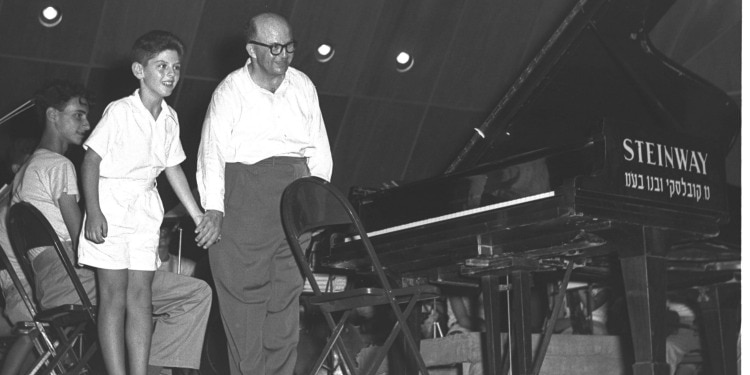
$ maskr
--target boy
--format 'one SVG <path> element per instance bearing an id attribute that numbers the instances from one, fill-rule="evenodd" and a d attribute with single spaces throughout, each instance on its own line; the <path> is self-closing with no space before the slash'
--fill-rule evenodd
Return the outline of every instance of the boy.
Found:
<path id="1" fill-rule="evenodd" d="M 17 174 L 13 184 L 13 202 L 26 201 L 39 208 L 51 223 L 63 242 L 70 257 L 74 259 L 72 242 L 78 239 L 81 226 L 81 212 L 77 205 L 71 206 L 71 213 L 63 214 L 64 200 L 78 201 L 77 177 L 72 163 L 63 155 L 70 145 L 80 145 L 89 126 L 86 116 L 89 108 L 83 87 L 62 81 L 54 82 L 40 90 L 35 96 L 36 107 L 45 125 L 39 148 Z M 173 367 L 172 373 L 186 374 L 199 367 L 201 350 L 211 303 L 211 288 L 201 280 L 165 272 L 157 272 L 151 285 L 153 314 L 159 318 L 155 321 L 152 343 L 150 350 L 149 374 L 159 374 L 161 367 Z M 53 249 L 43 249 L 35 252 L 32 262 L 34 270 L 37 275 L 36 295 L 41 307 L 46 309 L 65 304 L 81 303 Z M 89 268 L 78 268 L 77 273 L 92 303 L 97 304 L 95 273 Z"/>
<path id="2" fill-rule="evenodd" d="M 86 206 L 85 226 L 79 250 L 79 262 L 96 268 L 99 285 L 99 302 L 98 329 L 105 365 L 110 375 L 146 375 L 152 329 L 151 286 L 154 274 L 160 263 L 158 256 L 159 229 L 163 219 L 163 206 L 155 185 L 155 179 L 163 171 L 179 199 L 198 226 L 202 218 L 202 214 L 191 193 L 180 163 L 186 158 L 179 139 L 179 127 L 177 114 L 164 100 L 174 89 L 180 78 L 181 57 L 184 50 L 182 42 L 170 32 L 156 30 L 147 33 L 136 40 L 132 49 L 132 72 L 141 84 L 133 95 L 113 102 L 106 108 L 102 118 L 84 145 L 86 149 L 82 167 L 82 182 Z"/>

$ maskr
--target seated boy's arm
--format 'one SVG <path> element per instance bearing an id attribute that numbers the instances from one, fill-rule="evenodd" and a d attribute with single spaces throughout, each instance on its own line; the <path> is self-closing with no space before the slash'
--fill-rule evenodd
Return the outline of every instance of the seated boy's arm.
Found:
<path id="1" fill-rule="evenodd" d="M 77 195 L 62 194 L 58 200 L 58 202 L 63 219 L 70 235 L 74 250 L 77 248 L 78 238 L 82 225 L 82 214 L 77 202 Z"/>
<path id="2" fill-rule="evenodd" d="M 99 183 L 101 158 L 93 149 L 89 148 L 85 153 L 82 165 L 82 182 L 83 194 L 85 201 L 86 219 L 84 231 L 85 238 L 95 243 L 103 243 L 108 231 L 107 221 L 101 210 L 99 202 Z"/>

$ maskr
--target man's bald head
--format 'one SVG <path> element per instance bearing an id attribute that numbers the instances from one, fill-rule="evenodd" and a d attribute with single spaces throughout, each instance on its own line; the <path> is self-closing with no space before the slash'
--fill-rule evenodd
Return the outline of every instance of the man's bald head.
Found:
<path id="1" fill-rule="evenodd" d="M 266 30 L 272 28 L 277 28 L 279 27 L 288 29 L 291 35 L 291 26 L 287 20 L 283 16 L 269 12 L 256 15 L 249 20 L 245 28 L 246 41 L 256 41 L 261 30 Z"/>

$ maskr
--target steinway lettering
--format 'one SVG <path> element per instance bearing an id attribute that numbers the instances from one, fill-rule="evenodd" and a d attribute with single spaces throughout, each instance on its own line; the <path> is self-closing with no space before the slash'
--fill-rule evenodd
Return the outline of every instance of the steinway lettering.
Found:
<path id="1" fill-rule="evenodd" d="M 707 165 L 708 153 L 688 149 L 635 139 L 623 138 L 624 160 L 628 161 L 688 172 L 704 175 L 707 175 Z"/>
<path id="2" fill-rule="evenodd" d="M 643 167 L 631 164 L 633 170 L 624 172 L 624 182 L 626 188 L 653 193 L 661 194 L 670 199 L 688 199 L 697 202 L 711 200 L 711 186 L 696 182 L 690 177 L 698 175 L 704 176 L 708 174 L 707 165 L 708 153 L 681 147 L 671 146 L 653 142 L 630 138 L 624 138 L 622 142 L 624 160 L 628 162 L 643 165 Z M 657 169 L 650 168 L 653 174 L 643 173 L 646 166 L 665 168 L 664 172 L 671 176 L 660 176 Z M 673 171 L 668 173 L 667 169 Z"/>

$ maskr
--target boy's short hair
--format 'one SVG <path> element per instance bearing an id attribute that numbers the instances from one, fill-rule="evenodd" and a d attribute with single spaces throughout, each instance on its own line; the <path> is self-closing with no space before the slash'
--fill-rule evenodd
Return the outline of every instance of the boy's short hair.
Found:
<path id="1" fill-rule="evenodd" d="M 66 103 L 71 99 L 77 97 L 84 103 L 90 106 L 92 105 L 92 95 L 82 84 L 64 80 L 52 80 L 47 83 L 38 90 L 34 95 L 34 101 L 39 123 L 43 128 L 46 121 L 46 110 L 51 107 L 55 108 L 61 111 L 65 109 Z"/>
<path id="2" fill-rule="evenodd" d="M 143 35 L 136 40 L 131 51 L 131 62 L 135 62 L 145 66 L 151 58 L 166 50 L 175 50 L 181 58 L 184 53 L 184 44 L 177 36 L 167 31 L 161 30 L 152 30 Z"/>

